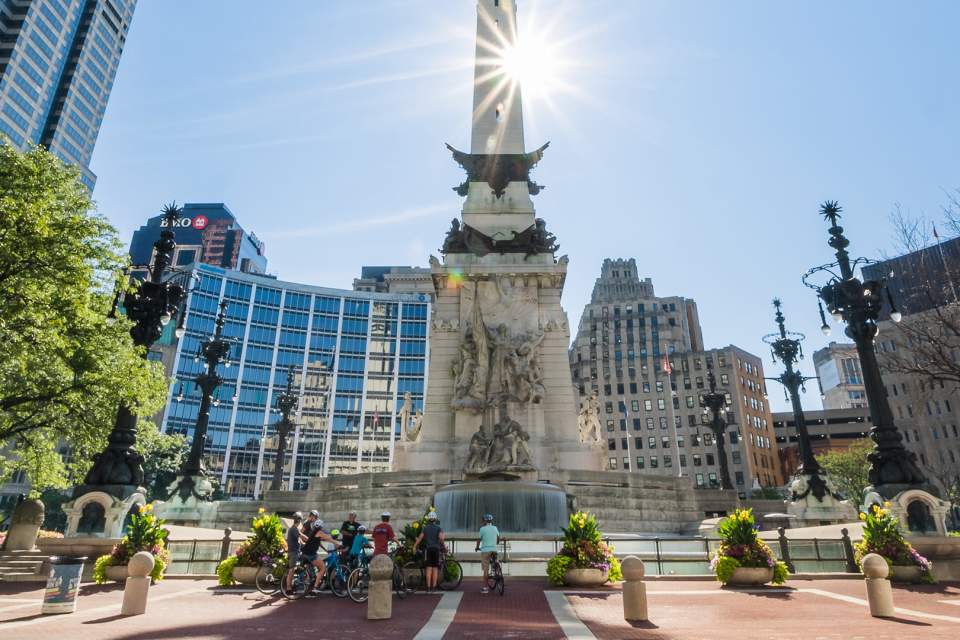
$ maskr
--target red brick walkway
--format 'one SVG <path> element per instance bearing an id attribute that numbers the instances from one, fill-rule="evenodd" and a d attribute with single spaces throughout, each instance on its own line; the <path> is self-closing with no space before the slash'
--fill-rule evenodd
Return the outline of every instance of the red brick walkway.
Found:
<path id="1" fill-rule="evenodd" d="M 453 622 L 444 636 L 444 640 L 453 640 L 461 638 L 522 638 L 526 640 L 552 640 L 565 638 L 551 611 L 544 595 L 545 579 L 524 580 L 513 578 L 507 580 L 504 596 L 494 593 L 484 594 L 480 593 L 481 584 L 479 579 L 465 580 L 461 587 L 464 594 Z"/>
<path id="2" fill-rule="evenodd" d="M 633 627 L 623 620 L 621 593 L 618 588 L 566 593 L 565 610 L 575 612 L 574 624 L 603 640 L 649 639 L 672 640 L 808 640 L 846 640 L 854 637 L 887 640 L 957 640 L 960 636 L 960 584 L 895 588 L 894 599 L 901 610 L 893 620 L 872 619 L 863 603 L 865 592 L 862 580 L 792 580 L 786 589 L 739 591 L 721 589 L 716 583 L 704 581 L 648 581 L 651 622 Z M 259 640 L 290 636 L 312 640 L 337 639 L 414 638 L 427 624 L 441 598 L 419 594 L 395 602 L 391 621 L 366 621 L 366 607 L 327 595 L 292 603 L 245 590 L 219 589 L 213 581 L 167 580 L 152 589 L 147 615 L 126 618 L 118 616 L 123 590 L 118 586 L 84 586 L 76 614 L 43 617 L 39 613 L 42 591 L 38 584 L 0 584 L 0 640 L 55 638 L 93 640 L 255 638 Z M 548 603 L 544 580 L 508 578 L 506 596 L 480 594 L 478 580 L 464 581 L 462 599 L 444 640 L 486 638 L 558 639 L 565 637 Z"/>

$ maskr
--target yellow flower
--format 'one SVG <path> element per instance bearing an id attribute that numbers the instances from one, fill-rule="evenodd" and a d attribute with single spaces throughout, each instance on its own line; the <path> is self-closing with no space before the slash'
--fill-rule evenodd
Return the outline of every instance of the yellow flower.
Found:
<path id="1" fill-rule="evenodd" d="M 141 512 L 145 513 L 153 510 L 153 504 L 151 503 L 146 503 L 148 504 L 144 504 L 141 508 Z"/>
<path id="2" fill-rule="evenodd" d="M 258 513 L 262 514 L 265 513 L 265 509 L 264 507 L 260 507 L 258 510 Z"/>
<path id="3" fill-rule="evenodd" d="M 885 501 L 883 506 L 887 508 L 890 508 L 892 505 L 893 504 L 889 501 Z"/>
<path id="4" fill-rule="evenodd" d="M 859 514 L 859 519 L 863 521 L 864 520 L 866 520 L 866 514 L 862 512 L 860 513 Z"/>
<path id="5" fill-rule="evenodd" d="M 420 527 L 420 523 L 418 522 L 413 522 L 412 526 L 413 526 L 414 529 L 416 529 Z"/>

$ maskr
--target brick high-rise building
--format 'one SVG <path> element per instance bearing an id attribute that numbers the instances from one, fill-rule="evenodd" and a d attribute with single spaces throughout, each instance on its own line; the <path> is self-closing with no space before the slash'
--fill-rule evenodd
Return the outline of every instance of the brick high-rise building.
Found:
<path id="1" fill-rule="evenodd" d="M 634 260 L 605 260 L 569 354 L 574 385 L 582 398 L 596 391 L 607 441 L 609 468 L 651 474 L 688 476 L 697 487 L 719 486 L 719 466 L 712 432 L 699 400 L 708 387 L 707 372 L 714 370 L 719 390 L 727 394 L 728 456 L 732 483 L 744 496 L 755 486 L 780 486 L 782 479 L 770 411 L 764 396 L 763 368 L 760 358 L 733 345 L 704 351 L 695 301 L 681 297 L 656 297 L 651 279 L 639 280 Z"/>

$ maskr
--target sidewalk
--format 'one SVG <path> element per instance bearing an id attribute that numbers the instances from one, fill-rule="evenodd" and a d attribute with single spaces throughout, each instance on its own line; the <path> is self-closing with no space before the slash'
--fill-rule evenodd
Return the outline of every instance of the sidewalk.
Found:
<path id="1" fill-rule="evenodd" d="M 465 580 L 459 591 L 438 595 L 415 594 L 403 600 L 394 599 L 392 620 L 367 622 L 366 607 L 325 593 L 321 597 L 291 603 L 246 589 L 222 589 L 212 580 L 167 580 L 152 588 L 147 615 L 120 618 L 121 586 L 83 586 L 76 614 L 44 617 L 38 613 L 43 591 L 34 584 L 0 584 L 0 635 L 6 640 L 52 637 L 90 640 L 263 638 L 307 634 L 310 640 L 357 638 L 436 639 L 521 638 L 525 640 L 598 639 L 742 640 L 774 638 L 787 640 L 868 638 L 906 640 L 953 640 L 960 637 L 960 584 L 896 587 L 894 597 L 899 610 L 895 620 L 873 619 L 867 612 L 863 582 L 847 580 L 791 580 L 786 587 L 732 590 L 704 581 L 664 581 L 648 583 L 651 622 L 632 626 L 623 621 L 621 591 L 616 587 L 593 590 L 566 590 L 547 587 L 544 579 L 511 579 L 507 580 L 505 596 L 479 593 L 479 580 Z"/>

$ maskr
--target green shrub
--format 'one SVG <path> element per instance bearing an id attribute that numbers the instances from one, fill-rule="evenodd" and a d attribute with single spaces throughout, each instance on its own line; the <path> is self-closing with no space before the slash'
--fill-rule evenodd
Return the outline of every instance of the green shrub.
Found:
<path id="1" fill-rule="evenodd" d="M 235 581 L 233 575 L 234 568 L 237 566 L 239 558 L 235 555 L 231 555 L 219 563 L 216 569 L 216 573 L 218 577 L 219 586 L 231 586 L 235 584 Z"/>
<path id="2" fill-rule="evenodd" d="M 113 565 L 113 557 L 110 553 L 97 558 L 95 562 L 92 577 L 97 585 L 107 583 L 106 568 Z"/>
<path id="3" fill-rule="evenodd" d="M 564 577 L 567 570 L 573 562 L 573 558 L 565 555 L 556 555 L 548 561 L 547 568 L 547 575 L 550 583 L 561 587 L 564 583 Z"/>
<path id="4" fill-rule="evenodd" d="M 922 581 L 932 584 L 936 582 L 932 573 L 932 563 L 917 552 L 901 533 L 898 519 L 887 510 L 892 505 L 888 502 L 881 506 L 876 504 L 871 506 L 868 513 L 860 513 L 860 519 L 864 522 L 862 538 L 854 547 L 854 557 L 859 567 L 864 557 L 871 552 L 883 557 L 891 567 L 898 565 L 918 566 L 922 571 Z"/>
<path id="5" fill-rule="evenodd" d="M 610 566 L 608 574 L 608 580 L 611 582 L 618 582 L 623 580 L 623 576 L 620 561 L 616 557 L 612 556 L 610 558 Z"/>
<path id="6" fill-rule="evenodd" d="M 715 565 L 715 574 L 718 581 L 725 584 L 731 579 L 735 570 L 741 566 L 740 562 L 734 558 L 727 556 L 719 556 Z"/>
<path id="7" fill-rule="evenodd" d="M 772 582 L 775 585 L 780 585 L 785 583 L 789 575 L 789 571 L 785 562 L 777 561 L 774 565 L 774 570 Z"/>

